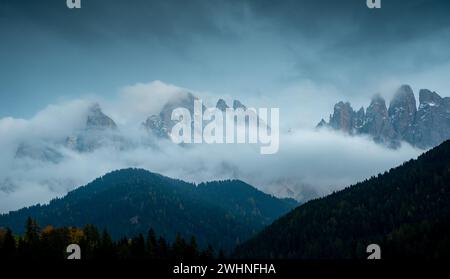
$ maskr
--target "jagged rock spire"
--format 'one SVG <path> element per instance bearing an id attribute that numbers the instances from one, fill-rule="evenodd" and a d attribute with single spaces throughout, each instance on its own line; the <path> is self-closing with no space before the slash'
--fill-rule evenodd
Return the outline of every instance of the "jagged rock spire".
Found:
<path id="1" fill-rule="evenodd" d="M 99 104 L 98 103 L 94 103 L 90 108 L 89 106 L 86 124 L 86 128 L 89 129 L 97 129 L 101 130 L 108 129 L 116 129 L 117 127 L 116 123 L 109 117 L 103 113 Z"/>
<path id="2" fill-rule="evenodd" d="M 354 112 L 349 103 L 340 102 L 335 105 L 333 116 L 331 114 L 329 124 L 322 120 L 317 127 L 330 127 L 334 129 L 343 131 L 350 134 L 366 134 L 371 136 L 375 141 L 386 144 L 391 147 L 398 147 L 400 141 L 405 141 L 416 147 L 423 148 L 433 147 L 450 138 L 450 97 L 443 98 L 435 92 L 425 89 L 420 90 L 419 97 L 420 104 L 417 110 L 416 100 L 412 88 L 408 85 L 402 85 L 396 92 L 389 105 L 389 109 L 387 109 L 385 100 L 378 94 L 373 97 L 370 105 L 365 112 L 363 107 L 358 112 Z"/>

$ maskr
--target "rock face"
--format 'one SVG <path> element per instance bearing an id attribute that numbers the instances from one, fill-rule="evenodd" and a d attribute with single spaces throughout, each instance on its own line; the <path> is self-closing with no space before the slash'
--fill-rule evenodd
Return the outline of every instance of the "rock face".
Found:
<path id="1" fill-rule="evenodd" d="M 392 123 L 390 121 L 388 112 L 385 101 L 381 96 L 377 95 L 372 99 L 371 103 L 367 109 L 365 116 L 365 120 L 361 130 L 362 133 L 372 135 L 375 141 L 381 143 L 385 143 L 389 145 L 396 145 L 396 138 Z"/>
<path id="2" fill-rule="evenodd" d="M 84 130 L 78 131 L 78 133 L 67 137 L 64 144 L 66 147 L 79 152 L 90 152 L 96 149 L 112 142 L 119 142 L 121 141 L 120 137 L 116 135 L 117 129 L 116 123 L 108 116 L 102 112 L 100 105 L 96 103 L 89 107 L 86 118 L 86 124 Z"/>
<path id="3" fill-rule="evenodd" d="M 95 103 L 88 108 L 85 116 L 86 120 L 84 128 L 80 130 L 76 131 L 72 134 L 60 140 L 54 141 L 37 141 L 31 140 L 23 142 L 19 144 L 15 154 L 15 158 L 20 159 L 26 159 L 57 164 L 63 160 L 64 156 L 60 149 L 61 146 L 79 152 L 90 152 L 107 144 L 114 144 L 118 146 L 122 143 L 122 138 L 117 134 L 118 130 L 116 123 L 108 116 L 103 113 L 99 104 Z"/>
<path id="4" fill-rule="evenodd" d="M 328 124 L 323 118 L 317 126 L 318 127 L 330 127 L 336 130 L 340 130 L 345 132 L 349 134 L 358 134 L 364 123 L 365 119 L 365 113 L 364 108 L 362 108 L 356 112 L 353 109 L 349 102 L 338 102 L 334 107 L 334 111 L 332 115 L 330 115 L 330 119 Z"/>
<path id="5" fill-rule="evenodd" d="M 132 148 L 134 143 L 127 141 L 112 118 L 105 114 L 97 102 L 87 107 L 83 117 L 84 125 L 57 140 L 46 142 L 47 141 L 38 142 L 31 140 L 18 143 L 15 153 L 15 158 L 20 159 L 27 159 L 53 163 L 57 164 L 64 159 L 63 151 L 61 153 L 60 147 L 67 148 L 80 153 L 92 152 L 105 146 L 110 146 L 120 150 Z M 171 120 L 173 110 L 177 108 L 186 108 L 193 116 L 194 112 L 194 101 L 199 99 L 191 93 L 187 92 L 185 94 L 169 101 L 163 106 L 159 114 L 149 116 L 141 125 L 148 132 L 160 139 L 170 139 L 171 128 L 178 122 Z M 229 107 L 223 99 L 219 99 L 215 107 L 224 112 Z M 233 100 L 233 108 L 246 108 L 239 100 Z M 196 131 L 192 120 L 192 131 Z M 203 105 L 202 109 L 204 112 L 207 108 Z"/>
<path id="6" fill-rule="evenodd" d="M 170 132 L 177 121 L 171 120 L 172 111 L 177 108 L 185 108 L 191 113 L 191 117 L 194 113 L 194 101 L 199 99 L 191 93 L 187 92 L 183 97 L 171 100 L 164 105 L 161 111 L 158 115 L 151 115 L 142 125 L 148 132 L 154 135 L 159 138 L 170 138 Z M 216 104 L 216 108 L 223 112 L 230 108 L 224 99 L 219 99 Z M 234 99 L 232 109 L 246 109 L 246 106 L 237 100 Z M 203 105 L 202 110 L 204 111 L 206 110 L 206 106 Z M 193 120 L 192 118 L 192 129 L 194 129 Z"/>
<path id="7" fill-rule="evenodd" d="M 194 101 L 199 99 L 189 92 L 180 98 L 176 98 L 169 101 L 164 105 L 162 109 L 158 115 L 151 115 L 142 125 L 146 130 L 154 135 L 159 138 L 170 138 L 169 134 L 172 128 L 176 123 L 176 121 L 171 120 L 172 113 L 174 109 L 179 108 L 187 108 L 192 116 L 194 112 Z"/>
<path id="8" fill-rule="evenodd" d="M 397 91 L 387 108 L 385 100 L 379 95 L 374 96 L 369 106 L 366 111 L 362 107 L 359 111 L 355 112 L 349 103 L 340 102 L 335 105 L 333 114 L 328 122 L 322 119 L 317 126 L 319 128 L 327 127 L 353 135 L 363 134 L 372 136 L 375 142 L 384 144 L 392 148 L 398 147 L 401 141 L 407 142 L 414 146 L 424 149 L 436 146 L 450 138 L 450 97 L 443 98 L 436 93 L 426 89 L 420 90 L 419 97 L 419 108 L 417 108 L 416 101 L 413 91 L 409 85 L 402 85 Z"/>
<path id="9" fill-rule="evenodd" d="M 340 102 L 335 105 L 334 109 L 334 113 L 330 119 L 330 126 L 334 128 L 334 129 L 341 130 L 348 133 L 353 133 L 353 125 L 354 111 L 349 102 L 346 103 Z"/>
<path id="10" fill-rule="evenodd" d="M 227 107 L 228 109 L 229 107 L 225 101 L 226 100 L 220 99 L 219 99 L 216 105 L 216 109 L 217 108 L 222 111 L 224 111 L 222 112 L 226 111 Z"/>
<path id="11" fill-rule="evenodd" d="M 247 107 L 240 102 L 241 101 L 235 100 L 233 102 L 233 109 L 243 109 L 245 110 L 246 108 Z"/>
<path id="12" fill-rule="evenodd" d="M 413 125 L 417 112 L 416 100 L 413 92 L 410 86 L 404 84 L 397 92 L 390 104 L 388 112 L 390 117 L 390 121 L 392 124 L 394 129 L 398 134 L 402 135 L 412 141 Z"/>
<path id="13" fill-rule="evenodd" d="M 86 124 L 86 128 L 89 129 L 103 130 L 112 129 L 112 130 L 117 129 L 117 126 L 115 122 L 109 117 L 103 113 L 101 109 L 99 104 L 96 103 L 89 108 Z"/>
<path id="14" fill-rule="evenodd" d="M 365 111 L 363 107 L 361 107 L 356 114 L 354 114 L 353 120 L 353 124 L 352 124 L 354 129 L 357 133 L 360 132 L 363 127 L 365 123 Z"/>
<path id="15" fill-rule="evenodd" d="M 419 103 L 420 101 L 419 109 L 417 113 L 416 121 L 414 124 L 414 131 L 413 138 L 418 147 L 425 148 L 438 145 L 445 139 L 450 138 L 450 97 L 442 98 L 437 93 L 424 89 L 419 91 Z"/>
<path id="16" fill-rule="evenodd" d="M 143 123 L 143 127 L 148 131 L 152 133 L 157 137 L 162 138 L 168 138 L 168 129 L 162 119 L 159 115 L 153 115 L 149 117 L 148 117 L 146 121 Z"/>

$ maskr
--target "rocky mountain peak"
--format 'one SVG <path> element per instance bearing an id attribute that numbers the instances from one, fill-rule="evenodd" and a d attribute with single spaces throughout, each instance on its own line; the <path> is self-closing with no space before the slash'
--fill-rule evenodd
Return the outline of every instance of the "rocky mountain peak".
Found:
<path id="1" fill-rule="evenodd" d="M 239 108 L 246 109 L 246 106 L 242 104 L 239 100 L 234 100 L 233 103 L 233 109 L 237 109 Z"/>
<path id="2" fill-rule="evenodd" d="M 156 136 L 162 138 L 168 138 L 168 130 L 162 119 L 159 115 L 153 115 L 149 117 L 148 117 L 144 123 L 142 124 L 145 129 L 149 132 L 153 133 Z"/>
<path id="3" fill-rule="evenodd" d="M 163 107 L 159 115 L 161 118 L 163 122 L 168 128 L 172 128 L 174 124 L 176 123 L 171 120 L 172 111 L 178 108 L 184 108 L 188 110 L 192 115 L 194 112 L 194 101 L 199 99 L 193 94 L 189 92 L 187 92 L 187 93 L 175 99 L 173 99 L 166 103 Z"/>
<path id="4" fill-rule="evenodd" d="M 439 144 L 444 140 L 450 138 L 450 105 L 446 105 L 449 98 L 443 98 L 438 94 L 427 89 L 421 89 L 419 93 L 419 99 L 420 103 L 418 112 L 417 113 L 414 134 L 413 138 L 417 146 L 421 148 L 426 148 L 435 146 Z"/>
<path id="5" fill-rule="evenodd" d="M 350 133 L 352 132 L 352 125 L 353 121 L 354 111 L 349 102 L 345 103 L 341 101 L 341 102 L 337 103 L 334 108 L 334 112 L 330 119 L 330 123 L 329 123 L 332 128 L 344 131 Z"/>
<path id="6" fill-rule="evenodd" d="M 398 147 L 401 141 L 405 141 L 416 147 L 423 148 L 428 148 L 436 146 L 450 138 L 450 97 L 443 98 L 435 92 L 425 89 L 420 90 L 419 97 L 420 105 L 417 110 L 416 101 L 412 88 L 408 85 L 402 85 L 396 92 L 389 105 L 389 109 L 387 109 L 385 100 L 378 94 L 373 97 L 370 105 L 365 112 L 363 107 L 358 112 L 354 112 L 350 104 L 342 102 L 337 103 L 334 108 L 334 112 L 330 119 L 329 123 L 321 121 L 317 127 L 330 127 L 334 129 L 343 131 L 350 134 L 363 134 L 370 135 L 377 142 L 385 144 L 390 147 Z M 349 119 L 352 119 L 351 124 L 349 124 Z"/>
<path id="7" fill-rule="evenodd" d="M 364 126 L 365 122 L 365 112 L 364 107 L 361 107 L 354 115 L 353 119 L 353 123 L 352 124 L 355 131 L 358 132 Z"/>
<path id="8" fill-rule="evenodd" d="M 320 128 L 327 127 L 328 125 L 328 123 L 322 118 L 320 122 L 317 124 L 316 128 Z"/>
<path id="9" fill-rule="evenodd" d="M 388 114 L 385 100 L 381 95 L 377 94 L 375 95 L 374 95 L 370 104 L 366 112 L 366 117 L 369 122 L 377 121 L 381 122 L 385 120 L 387 118 Z"/>
<path id="10" fill-rule="evenodd" d="M 380 122 L 384 121 L 388 117 L 388 113 L 385 100 L 380 94 L 375 94 L 377 95 L 374 95 L 370 104 L 366 112 L 366 117 L 368 121 L 380 121 Z"/>
<path id="11" fill-rule="evenodd" d="M 350 103 L 349 102 L 345 102 L 341 101 L 339 102 L 334 106 L 334 110 L 336 111 L 349 110 L 349 109 L 353 110 Z"/>
<path id="12" fill-rule="evenodd" d="M 412 88 L 408 85 L 404 85 L 399 88 L 391 101 L 388 112 L 390 118 L 393 126 L 396 132 L 401 135 L 409 134 L 411 133 L 412 125 L 415 119 L 417 111 L 416 100 Z"/>
<path id="13" fill-rule="evenodd" d="M 151 132 L 159 137 L 165 138 L 169 137 L 168 133 L 176 123 L 176 121 L 171 120 L 171 116 L 174 109 L 179 108 L 186 108 L 192 115 L 194 112 L 194 101 L 199 99 L 193 94 L 186 91 L 187 93 L 177 98 L 171 100 L 165 104 L 159 114 L 150 116 L 142 125 L 147 131 Z M 224 111 L 229 107 L 224 99 L 219 99 L 216 104 L 216 106 L 219 110 Z M 246 109 L 246 106 L 237 100 L 233 100 L 233 109 L 241 108 Z M 201 110 L 205 111 L 207 108 L 204 104 Z"/>
<path id="14" fill-rule="evenodd" d="M 369 134 L 373 136 L 376 142 L 385 143 L 391 146 L 392 142 L 395 138 L 395 132 L 389 119 L 385 100 L 380 94 L 376 94 L 372 99 L 371 103 L 367 109 L 365 117 L 365 122 L 362 131 Z"/>
<path id="15" fill-rule="evenodd" d="M 408 85 L 402 85 L 397 91 L 396 93 L 391 101 L 389 110 L 400 107 L 404 108 L 411 112 L 416 110 L 416 101 L 412 88 Z"/>
<path id="16" fill-rule="evenodd" d="M 442 101 L 442 97 L 435 92 L 433 92 L 427 89 L 421 89 L 419 93 L 419 101 L 421 106 L 427 105 L 429 106 L 433 106 L 440 105 Z"/>
<path id="17" fill-rule="evenodd" d="M 116 123 L 109 117 L 103 113 L 99 104 L 97 103 L 96 103 L 89 107 L 88 112 L 86 124 L 86 128 L 89 129 L 96 129 L 100 130 L 111 129 L 116 129 L 117 127 Z"/>
<path id="18" fill-rule="evenodd" d="M 219 99 L 216 105 L 216 109 L 217 108 L 222 111 L 225 111 L 228 107 L 229 109 L 229 107 L 225 101 L 226 100 L 220 99 Z"/>
<path id="19" fill-rule="evenodd" d="M 387 112 L 386 102 L 384 98 L 378 93 L 372 97 L 370 105 L 367 110 L 378 110 L 382 111 L 386 110 Z"/>
<path id="20" fill-rule="evenodd" d="M 86 125 L 84 130 L 79 131 L 75 134 L 69 135 L 64 142 L 64 146 L 73 150 L 80 152 L 89 152 L 108 144 L 118 146 L 123 144 L 122 137 L 119 135 L 116 123 L 108 116 L 104 114 L 99 104 L 94 102 L 88 109 L 86 118 Z"/>

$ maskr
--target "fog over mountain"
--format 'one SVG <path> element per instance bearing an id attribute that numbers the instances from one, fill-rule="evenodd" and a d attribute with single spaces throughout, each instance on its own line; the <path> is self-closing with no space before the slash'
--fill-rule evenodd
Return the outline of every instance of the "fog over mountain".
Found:
<path id="1" fill-rule="evenodd" d="M 131 167 L 143 168 L 169 176 L 195 182 L 220 179 L 238 178 L 267 192 L 296 198 L 302 201 L 325 194 L 388 169 L 419 154 L 439 141 L 448 134 L 427 130 L 431 126 L 440 128 L 436 119 L 444 119 L 449 114 L 436 106 L 420 109 L 420 89 L 430 89 L 422 103 L 448 104 L 450 93 L 450 51 L 450 0 L 384 0 L 382 9 L 368 9 L 365 0 L 225 0 L 159 1 L 137 0 L 84 0 L 81 9 L 69 10 L 64 0 L 1 0 L 0 7 L 0 212 L 47 201 L 112 170 Z M 222 108 L 239 106 L 280 109 L 280 152 L 269 156 L 259 154 L 260 145 L 176 145 L 167 139 L 167 117 L 173 104 L 197 97 L 202 99 L 205 106 Z M 364 105 L 365 111 L 350 111 L 343 102 L 342 109 L 355 114 L 353 128 L 363 125 L 365 130 L 356 136 L 349 135 L 348 130 L 334 129 L 315 130 L 316 123 L 323 117 L 326 121 L 334 105 L 341 100 L 349 103 L 357 110 Z M 401 84 L 409 84 L 415 94 L 417 109 L 413 108 L 412 96 L 398 99 L 386 113 L 382 100 L 391 101 Z M 402 143 L 394 150 L 373 142 L 373 137 L 391 135 Z M 379 128 L 386 114 L 395 118 L 392 129 Z M 425 121 L 416 121 L 428 111 L 432 117 L 424 117 Z M 368 107 L 375 93 L 379 97 Z M 427 96 L 440 102 L 426 102 Z M 418 128 L 406 128 L 411 124 Z"/>
<path id="2" fill-rule="evenodd" d="M 156 137 L 142 126 L 148 117 L 159 113 L 169 101 L 185 96 L 190 93 L 203 99 L 208 107 L 216 106 L 217 99 L 207 93 L 198 92 L 157 81 L 148 83 L 142 83 L 122 88 L 116 97 L 107 100 L 101 97 L 77 99 L 47 106 L 30 119 L 21 119 L 9 117 L 0 119 L 0 192 L 0 213 L 30 205 L 46 202 L 115 169 L 134 167 L 143 168 L 169 176 L 195 182 L 233 178 L 241 179 L 264 191 L 280 196 L 293 197 L 301 201 L 326 194 L 395 166 L 406 160 L 416 157 L 422 151 L 405 144 L 395 150 L 388 149 L 373 142 L 370 138 L 349 136 L 338 131 L 316 130 L 312 124 L 309 128 L 287 128 L 298 120 L 288 118 L 284 119 L 281 111 L 281 121 L 285 127 L 281 129 L 279 153 L 272 155 L 260 155 L 258 145 L 244 144 L 201 144 L 184 146 L 176 145 L 169 140 Z M 248 107 L 253 105 L 246 100 L 239 98 L 240 102 Z M 226 103 L 230 106 L 234 101 L 226 99 Z"/>

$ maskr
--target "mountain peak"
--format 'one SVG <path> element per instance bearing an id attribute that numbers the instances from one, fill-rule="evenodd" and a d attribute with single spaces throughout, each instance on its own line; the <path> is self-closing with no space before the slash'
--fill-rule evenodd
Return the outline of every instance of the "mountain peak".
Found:
<path id="1" fill-rule="evenodd" d="M 334 112 L 330 119 L 330 123 L 329 124 L 332 128 L 340 130 L 342 130 L 348 133 L 352 133 L 353 126 L 352 128 L 352 126 L 354 113 L 355 113 L 349 102 L 345 102 L 341 101 L 335 105 L 334 108 Z"/>
<path id="2" fill-rule="evenodd" d="M 246 106 L 242 104 L 239 100 L 234 100 L 233 103 L 233 109 L 237 109 L 240 108 L 242 109 L 246 109 Z"/>
<path id="3" fill-rule="evenodd" d="M 442 97 L 438 94 L 427 89 L 421 89 L 419 93 L 419 100 L 420 104 L 428 104 L 432 106 L 435 105 L 440 104 L 442 100 Z"/>
<path id="4" fill-rule="evenodd" d="M 408 138 L 412 136 L 412 130 L 416 115 L 417 112 L 416 101 L 412 88 L 408 85 L 402 85 L 397 91 L 394 96 L 389 106 L 388 113 L 395 131 L 396 131 L 398 135 Z"/>
<path id="5" fill-rule="evenodd" d="M 317 124 L 316 128 L 318 128 L 327 127 L 328 125 L 328 123 L 322 118 L 320 122 Z"/>
<path id="6" fill-rule="evenodd" d="M 386 102 L 384 98 L 380 95 L 382 94 L 377 93 L 374 95 L 373 96 L 371 100 L 371 105 L 370 103 L 371 107 L 373 105 L 377 105 L 386 106 Z"/>
<path id="7" fill-rule="evenodd" d="M 150 115 L 152 116 L 148 117 L 144 123 L 142 123 L 143 127 L 149 132 L 151 132 L 156 136 L 160 138 L 168 138 L 168 130 L 160 115 Z"/>
<path id="8" fill-rule="evenodd" d="M 387 117 L 388 114 L 385 99 L 379 94 L 375 94 L 372 98 L 371 102 L 366 112 L 368 116 L 373 116 L 375 115 L 382 118 Z"/>
<path id="9" fill-rule="evenodd" d="M 216 107 L 217 108 L 222 111 L 225 111 L 228 107 L 229 109 L 229 107 L 226 102 L 225 100 L 221 99 L 220 98 L 217 102 Z"/>
<path id="10" fill-rule="evenodd" d="M 413 91 L 410 85 L 406 84 L 402 84 L 404 85 L 401 85 L 399 89 L 398 89 L 396 93 L 398 94 L 404 92 L 408 94 L 413 94 Z"/>
<path id="11" fill-rule="evenodd" d="M 413 90 L 412 89 L 409 85 L 402 85 L 396 92 L 392 100 L 391 101 L 391 105 L 396 104 L 400 102 L 414 102 L 415 104 L 415 99 Z"/>
<path id="12" fill-rule="evenodd" d="M 105 130 L 108 129 L 116 129 L 117 127 L 116 123 L 109 117 L 103 113 L 99 104 L 95 103 L 89 107 L 88 112 L 86 124 L 86 128 L 89 129 Z"/>
<path id="13" fill-rule="evenodd" d="M 435 146 L 450 138 L 450 125 L 448 119 L 450 119 L 450 97 L 443 98 L 435 92 L 425 89 L 420 90 L 419 96 L 420 106 L 417 108 L 415 96 L 411 86 L 405 84 L 399 87 L 392 99 L 387 110 L 385 99 L 379 94 L 374 95 L 370 104 L 366 111 L 362 108 L 357 112 L 354 112 L 349 103 L 340 102 L 335 105 L 333 114 L 328 125 L 322 122 L 317 127 L 329 126 L 334 129 L 338 130 L 351 134 L 363 134 L 370 135 L 374 141 L 381 143 L 387 144 L 388 147 L 397 148 L 401 141 L 405 141 L 416 147 L 424 149 Z"/>
<path id="14" fill-rule="evenodd" d="M 353 108 L 351 106 L 350 102 L 345 102 L 341 101 L 337 103 L 334 108 L 336 110 L 349 109 L 353 110 Z"/>

